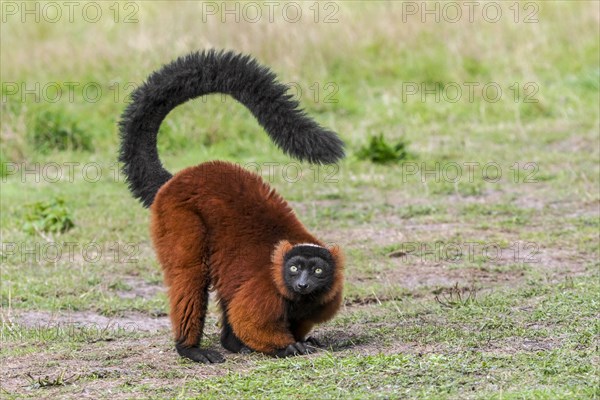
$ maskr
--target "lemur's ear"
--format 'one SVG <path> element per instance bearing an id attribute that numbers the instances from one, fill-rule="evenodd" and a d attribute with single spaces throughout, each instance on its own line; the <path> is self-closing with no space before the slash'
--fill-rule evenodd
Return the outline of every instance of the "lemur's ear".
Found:
<path id="1" fill-rule="evenodd" d="M 283 276 L 283 271 L 284 261 L 285 255 L 294 247 L 290 242 L 286 240 L 281 240 L 274 248 L 271 258 L 272 263 L 271 268 L 271 274 L 276 287 L 279 293 L 284 297 L 288 298 L 292 298 L 293 294 L 289 292 L 285 284 Z"/>
<path id="2" fill-rule="evenodd" d="M 331 301 L 342 292 L 343 288 L 344 275 L 345 263 L 345 258 L 344 254 L 341 249 L 339 245 L 335 244 L 328 244 L 326 247 L 331 254 L 334 264 L 334 282 L 332 288 L 328 294 L 328 295 L 324 297 L 322 301 L 325 303 Z"/>
<path id="3" fill-rule="evenodd" d="M 283 261 L 286 254 L 288 252 L 294 247 L 290 242 L 286 240 L 282 240 L 276 244 L 272 253 L 271 261 L 275 264 L 283 265 Z"/>
<path id="4" fill-rule="evenodd" d="M 326 248 L 328 249 L 332 256 L 336 264 L 341 266 L 339 267 L 343 267 L 344 263 L 344 256 L 340 248 L 337 244 L 333 243 L 335 244 L 329 245 Z"/>

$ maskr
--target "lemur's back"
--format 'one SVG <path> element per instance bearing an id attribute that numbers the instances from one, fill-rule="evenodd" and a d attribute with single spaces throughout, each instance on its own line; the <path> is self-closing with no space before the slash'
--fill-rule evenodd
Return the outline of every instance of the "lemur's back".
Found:
<path id="1" fill-rule="evenodd" d="M 227 269 L 233 263 L 245 263 L 248 267 L 240 269 L 250 275 L 269 267 L 259 260 L 268 259 L 273 248 L 282 237 L 301 243 L 318 241 L 315 237 L 309 234 L 286 201 L 259 176 L 237 165 L 222 161 L 212 161 L 182 170 L 170 179 L 159 191 L 151 208 L 155 230 L 169 225 L 167 220 L 173 218 L 173 207 L 184 208 L 197 216 L 198 221 L 189 219 L 181 221 L 180 225 L 201 223 L 204 229 L 202 237 L 196 239 L 205 242 L 211 269 Z M 238 277 L 241 282 L 247 277 L 243 271 Z M 240 254 L 241 249 L 252 248 L 245 254 Z M 218 246 L 211 245 L 219 242 Z"/>

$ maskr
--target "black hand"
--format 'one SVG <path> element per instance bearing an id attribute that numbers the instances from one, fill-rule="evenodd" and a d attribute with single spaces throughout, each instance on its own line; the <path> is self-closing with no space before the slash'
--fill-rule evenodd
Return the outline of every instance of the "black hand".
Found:
<path id="1" fill-rule="evenodd" d="M 221 363 L 225 361 L 224 357 L 219 353 L 215 351 L 206 349 L 201 349 L 197 347 L 177 347 L 177 351 L 180 356 L 185 357 L 193 361 L 207 364 L 216 363 Z"/>
<path id="2" fill-rule="evenodd" d="M 276 357 L 282 358 L 291 356 L 304 355 L 313 353 L 318 350 L 316 347 L 312 346 L 312 344 L 307 342 L 297 342 L 287 346 L 286 348 L 281 349 L 276 352 Z"/>
<path id="3" fill-rule="evenodd" d="M 308 343 L 312 345 L 313 346 L 320 348 L 324 347 L 324 346 L 319 340 L 312 336 L 308 336 L 310 337 L 306 338 L 306 343 Z"/>

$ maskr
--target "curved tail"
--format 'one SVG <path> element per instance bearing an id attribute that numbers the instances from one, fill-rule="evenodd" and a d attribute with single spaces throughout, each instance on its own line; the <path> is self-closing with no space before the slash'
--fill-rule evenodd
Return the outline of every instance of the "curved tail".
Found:
<path id="1" fill-rule="evenodd" d="M 119 122 L 121 139 L 119 161 L 124 164 L 123 171 L 127 178 L 131 192 L 147 207 L 151 205 L 157 192 L 172 176 L 163 166 L 159 158 L 157 148 L 157 134 L 162 121 L 172 109 L 188 100 L 211 93 L 222 93 L 230 95 L 249 109 L 277 146 L 290 156 L 313 163 L 334 163 L 344 156 L 343 143 L 335 133 L 320 126 L 301 110 L 297 101 L 287 94 L 288 87 L 277 82 L 275 74 L 266 67 L 262 66 L 249 56 L 230 52 L 210 50 L 190 54 L 179 58 L 150 75 L 145 83 L 132 93 L 132 101 L 124 111 Z"/>

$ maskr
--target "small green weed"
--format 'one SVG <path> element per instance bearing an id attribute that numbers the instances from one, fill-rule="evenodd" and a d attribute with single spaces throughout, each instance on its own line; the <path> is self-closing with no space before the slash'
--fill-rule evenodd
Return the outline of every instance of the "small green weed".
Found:
<path id="1" fill-rule="evenodd" d="M 41 377 L 35 377 L 30 373 L 26 374 L 30 380 L 32 387 L 39 388 L 68 385 L 73 383 L 79 379 L 79 376 L 75 374 L 65 378 L 66 370 L 64 370 L 59 373 L 59 375 L 53 378 L 49 376 Z"/>
<path id="2" fill-rule="evenodd" d="M 436 290 L 435 299 L 441 306 L 448 308 L 453 308 L 475 303 L 477 290 L 475 287 L 462 288 L 456 283 L 453 287 Z"/>
<path id="3" fill-rule="evenodd" d="M 382 134 L 375 136 L 371 136 L 368 144 L 359 149 L 357 153 L 358 158 L 362 160 L 368 160 L 374 163 L 383 164 L 395 162 L 411 159 L 413 158 L 412 154 L 408 152 L 407 148 L 408 146 L 407 142 L 400 140 L 396 144 L 392 145 L 387 142 L 386 141 Z"/>
<path id="4" fill-rule="evenodd" d="M 27 205 L 27 211 L 25 215 L 25 222 L 23 228 L 27 233 L 33 234 L 37 232 L 44 232 L 63 233 L 69 230 L 75 226 L 71 212 L 62 198 L 56 198 L 46 201 L 38 202 Z"/>

